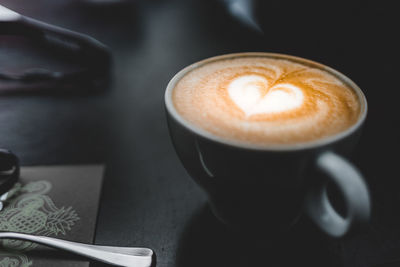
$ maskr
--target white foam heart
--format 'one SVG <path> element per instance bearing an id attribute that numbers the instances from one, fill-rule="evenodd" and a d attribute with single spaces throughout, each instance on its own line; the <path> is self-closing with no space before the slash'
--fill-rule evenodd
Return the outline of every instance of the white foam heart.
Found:
<path id="1" fill-rule="evenodd" d="M 248 116 L 259 114 L 277 113 L 294 109 L 302 105 L 304 96 L 301 89 L 291 84 L 285 83 L 275 85 L 269 89 L 269 84 L 267 79 L 258 75 L 246 75 L 237 78 L 230 83 L 228 87 L 228 91 L 229 95 L 235 104 Z M 267 90 L 267 92 L 264 96 L 261 92 Z"/>

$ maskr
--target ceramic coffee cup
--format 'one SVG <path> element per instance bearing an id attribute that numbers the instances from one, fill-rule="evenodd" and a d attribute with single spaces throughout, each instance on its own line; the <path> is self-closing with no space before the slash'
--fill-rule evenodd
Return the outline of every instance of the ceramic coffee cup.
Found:
<path id="1" fill-rule="evenodd" d="M 344 75 L 324 65 L 308 60 L 286 55 L 266 53 L 243 53 L 220 56 L 204 60 L 187 67 L 176 74 L 168 84 L 165 94 L 165 105 L 170 135 L 178 156 L 188 173 L 207 194 L 212 209 L 217 218 L 236 229 L 262 231 L 273 234 L 287 232 L 303 212 L 307 213 L 315 224 L 330 236 L 339 237 L 348 233 L 350 229 L 368 221 L 370 214 L 370 199 L 367 187 L 361 174 L 348 158 L 356 143 L 367 114 L 367 102 L 365 96 L 357 85 Z M 345 130 L 332 136 L 301 144 L 265 146 L 248 145 L 216 136 L 190 123 L 177 112 L 172 99 L 172 93 L 178 81 L 191 71 L 212 61 L 249 55 L 272 57 L 280 59 L 293 59 L 326 71 L 338 78 L 353 89 L 358 98 L 361 110 L 357 122 Z M 336 210 L 328 198 L 327 189 L 328 180 L 335 185 L 342 196 L 347 210 L 346 214 L 342 214 Z"/>

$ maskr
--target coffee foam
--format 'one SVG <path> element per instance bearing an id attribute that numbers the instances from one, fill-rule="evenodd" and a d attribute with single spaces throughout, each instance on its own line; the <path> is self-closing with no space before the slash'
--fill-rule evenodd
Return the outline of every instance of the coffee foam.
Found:
<path id="1" fill-rule="evenodd" d="M 354 91 L 340 80 L 328 72 L 293 61 L 254 56 L 256 57 L 241 57 L 210 62 L 187 73 L 177 84 L 172 95 L 174 105 L 179 114 L 191 123 L 217 136 L 245 143 L 258 144 L 291 144 L 311 141 L 333 135 L 347 129 L 357 121 L 360 113 L 360 106 L 357 96 Z"/>

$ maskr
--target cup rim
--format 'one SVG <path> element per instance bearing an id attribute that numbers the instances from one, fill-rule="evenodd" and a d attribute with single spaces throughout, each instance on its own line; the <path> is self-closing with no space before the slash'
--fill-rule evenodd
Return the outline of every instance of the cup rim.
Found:
<path id="1" fill-rule="evenodd" d="M 285 54 L 264 52 L 244 52 L 240 53 L 234 53 L 221 55 L 208 58 L 194 63 L 184 68 L 174 75 L 174 76 L 169 82 L 166 89 L 164 97 L 165 105 L 167 112 L 181 125 L 193 133 L 202 137 L 224 145 L 238 148 L 265 151 L 291 151 L 311 149 L 329 145 L 350 135 L 356 131 L 364 122 L 366 118 L 368 109 L 366 97 L 360 88 L 349 78 L 340 72 L 334 69 L 320 63 L 300 57 Z M 311 66 L 326 71 L 342 81 L 353 89 L 360 101 L 360 113 L 357 122 L 345 130 L 333 135 L 322 138 L 316 140 L 291 144 L 254 144 L 246 143 L 217 136 L 195 125 L 184 118 L 177 111 L 174 106 L 172 99 L 172 92 L 176 85 L 186 74 L 195 69 L 211 62 L 232 58 L 237 58 L 239 57 L 264 57 L 290 60 Z"/>

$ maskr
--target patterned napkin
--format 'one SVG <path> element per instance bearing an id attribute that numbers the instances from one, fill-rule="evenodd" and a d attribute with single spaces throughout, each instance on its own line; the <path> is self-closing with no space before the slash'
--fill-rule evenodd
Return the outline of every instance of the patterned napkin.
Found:
<path id="1" fill-rule="evenodd" d="M 84 166 L 59 166 L 25 167 L 21 168 L 21 179 L 10 192 L 4 208 L 0 213 L 0 231 L 9 231 L 55 237 L 68 240 L 87 243 L 93 243 L 103 175 L 103 165 L 88 165 Z M 0 267 L 55 266 L 59 267 L 70 266 L 78 267 L 89 266 L 89 260 L 29 242 L 5 239 L 0 241 Z"/>

